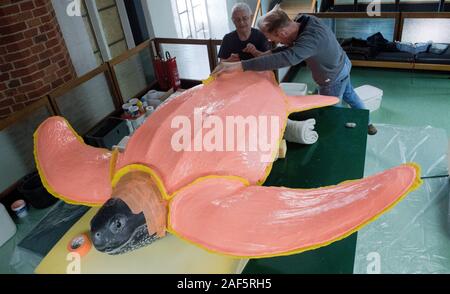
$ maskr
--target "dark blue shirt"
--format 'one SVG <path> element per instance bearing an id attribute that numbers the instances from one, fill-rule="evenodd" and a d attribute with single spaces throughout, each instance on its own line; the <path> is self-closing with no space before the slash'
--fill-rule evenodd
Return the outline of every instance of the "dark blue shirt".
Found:
<path id="1" fill-rule="evenodd" d="M 224 59 L 228 58 L 233 54 L 239 54 L 241 60 L 247 60 L 255 57 L 248 53 L 241 51 L 246 47 L 248 43 L 252 43 L 258 51 L 264 52 L 271 49 L 271 45 L 266 38 L 263 33 L 256 29 L 252 28 L 250 36 L 247 40 L 243 41 L 240 40 L 237 32 L 235 31 L 225 35 L 222 42 L 218 56 L 219 58 Z"/>

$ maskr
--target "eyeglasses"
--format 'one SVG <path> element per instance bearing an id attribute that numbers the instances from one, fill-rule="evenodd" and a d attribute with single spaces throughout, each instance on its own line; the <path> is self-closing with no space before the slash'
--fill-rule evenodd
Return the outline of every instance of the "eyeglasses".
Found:
<path id="1" fill-rule="evenodd" d="M 237 18 L 232 18 L 233 22 L 234 22 L 238 23 L 242 21 L 245 22 L 249 21 L 250 17 L 248 16 L 243 16 L 245 17 Z"/>

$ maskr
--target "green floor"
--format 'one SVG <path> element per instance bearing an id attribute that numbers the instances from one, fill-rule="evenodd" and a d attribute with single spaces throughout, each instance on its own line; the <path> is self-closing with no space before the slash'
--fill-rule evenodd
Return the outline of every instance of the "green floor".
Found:
<path id="1" fill-rule="evenodd" d="M 355 88 L 367 84 L 377 87 L 383 90 L 384 94 L 381 108 L 372 114 L 372 122 L 377 123 L 411 126 L 424 126 L 428 125 L 446 130 L 450 139 L 450 73 L 416 72 L 409 70 L 396 70 L 382 69 L 360 68 L 354 67 L 351 74 L 352 83 Z M 303 66 L 292 82 L 308 83 L 308 91 L 313 91 L 317 87 L 311 77 L 311 72 Z"/>
<path id="2" fill-rule="evenodd" d="M 367 257 L 367 252 L 375 252 L 379 254 L 383 265 L 381 273 L 448 273 L 450 268 L 448 251 L 449 245 L 447 222 L 448 217 L 448 177 L 425 180 L 422 188 L 412 194 L 389 214 L 382 216 L 379 221 L 358 232 L 357 246 L 354 273 L 366 273 Z M 384 91 L 381 108 L 371 114 L 372 121 L 376 124 L 398 125 L 408 127 L 419 127 L 430 126 L 437 128 L 444 129 L 450 139 L 450 73 L 415 72 L 411 71 L 361 68 L 354 68 L 351 75 L 354 88 L 367 84 L 380 88 Z M 311 77 L 310 71 L 303 67 L 293 80 L 293 82 L 307 83 L 309 91 L 314 91 L 317 87 Z M 423 154 L 416 159 L 423 163 L 428 161 L 422 157 L 426 155 L 422 149 Z M 398 224 L 400 229 L 396 231 L 391 228 Z M 387 127 L 379 127 L 382 133 Z M 421 211 L 416 214 L 415 207 Z M 387 135 L 380 133 L 375 138 L 380 136 Z M 426 204 L 417 204 L 422 200 Z M 404 225 L 403 221 L 412 225 Z M 430 223 L 434 229 L 429 229 Z M 393 245 L 385 248 L 386 244 Z M 429 133 L 431 137 L 437 135 Z M 450 154 L 450 140 L 448 150 Z M 434 149 L 428 151 L 435 153 Z"/>

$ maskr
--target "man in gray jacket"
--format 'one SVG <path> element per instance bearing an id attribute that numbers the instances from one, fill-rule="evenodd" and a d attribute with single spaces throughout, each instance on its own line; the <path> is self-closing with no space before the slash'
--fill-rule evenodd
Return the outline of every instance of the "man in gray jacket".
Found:
<path id="1" fill-rule="evenodd" d="M 352 108 L 365 109 L 365 105 L 355 92 L 350 81 L 351 62 L 338 42 L 333 32 L 317 17 L 308 15 L 299 15 L 293 22 L 282 9 L 274 9 L 260 19 L 258 26 L 267 38 L 276 43 L 280 43 L 285 46 L 268 51 L 256 58 L 239 62 L 227 63 L 222 63 L 214 70 L 213 75 L 219 75 L 224 72 L 241 71 L 264 71 L 296 65 L 304 61 L 311 70 L 313 78 L 319 86 L 319 94 L 339 97 L 349 104 Z M 376 127 L 369 123 L 368 134 L 373 135 L 377 133 Z"/>

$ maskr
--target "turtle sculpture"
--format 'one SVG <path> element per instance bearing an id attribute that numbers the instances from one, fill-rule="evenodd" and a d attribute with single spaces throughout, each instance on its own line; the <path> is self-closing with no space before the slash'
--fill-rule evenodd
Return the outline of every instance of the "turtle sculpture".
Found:
<path id="1" fill-rule="evenodd" d="M 289 97 L 281 90 L 271 73 L 244 72 L 222 75 L 207 85 L 199 85 L 162 104 L 133 135 L 123 153 L 87 146 L 63 117 L 51 117 L 41 124 L 34 135 L 36 163 L 43 183 L 51 193 L 67 202 L 101 207 L 91 222 L 91 237 L 97 250 L 111 254 L 120 254 L 148 244 L 170 232 L 209 251 L 235 256 L 256 258 L 292 254 L 324 246 L 351 234 L 393 206 L 411 191 L 420 185 L 419 168 L 414 164 L 405 164 L 363 179 L 345 182 L 338 185 L 313 189 L 300 189 L 261 186 L 269 174 L 285 129 L 288 114 L 336 104 L 337 98 L 317 95 Z M 228 135 L 219 132 L 230 117 L 245 119 L 251 118 L 260 119 L 257 125 L 260 133 L 276 140 L 267 140 L 266 148 L 235 148 L 243 140 L 252 139 L 250 123 Z M 187 141 L 179 131 L 187 124 L 190 131 Z M 262 118 L 270 118 L 278 123 L 269 123 Z"/>

